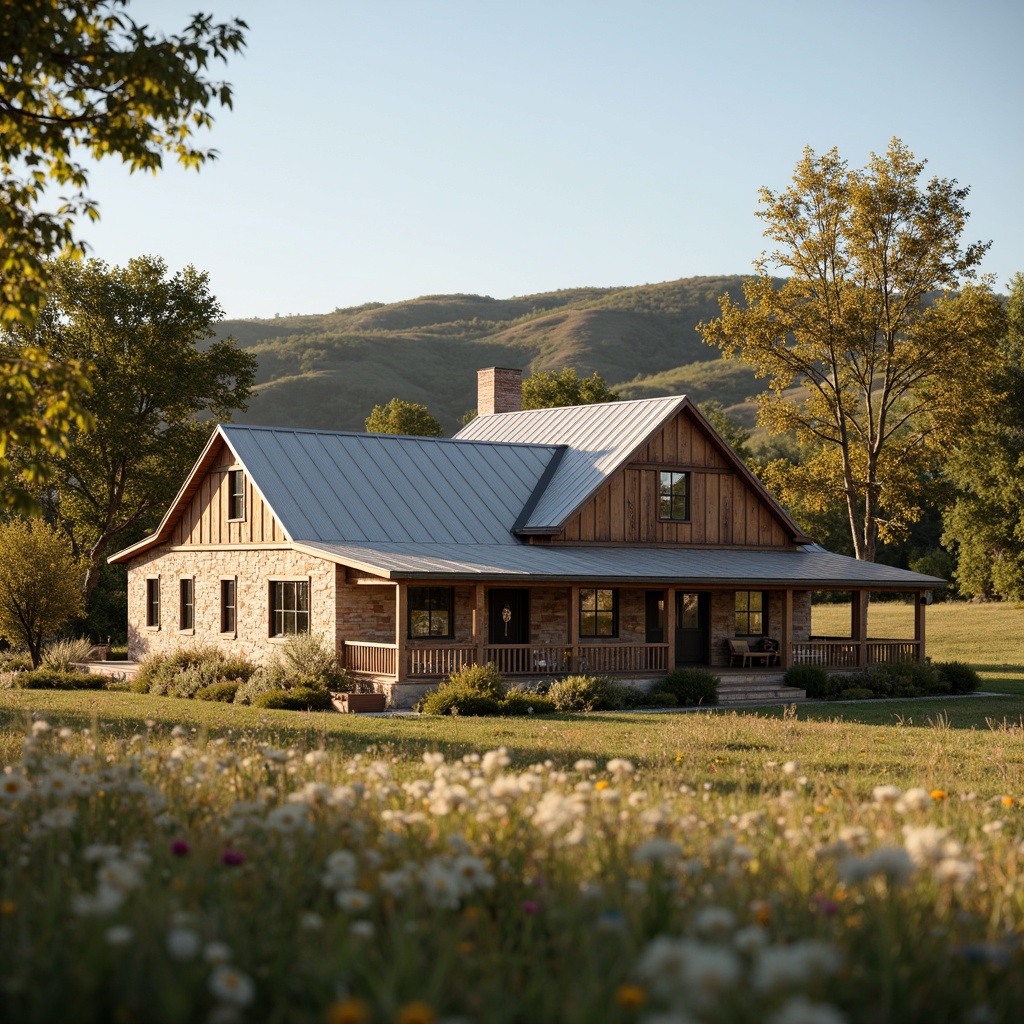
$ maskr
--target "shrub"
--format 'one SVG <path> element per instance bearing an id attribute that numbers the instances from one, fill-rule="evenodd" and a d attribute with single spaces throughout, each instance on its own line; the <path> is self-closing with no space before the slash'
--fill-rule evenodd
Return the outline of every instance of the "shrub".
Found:
<path id="1" fill-rule="evenodd" d="M 823 667 L 812 665 L 795 665 L 788 669 L 784 676 L 784 685 L 794 687 L 805 690 L 807 698 L 818 699 L 825 699 L 834 698 L 840 689 Z"/>
<path id="2" fill-rule="evenodd" d="M 504 697 L 508 691 L 506 681 L 497 668 L 492 662 L 485 665 L 469 665 L 451 674 L 445 682 L 441 684 L 441 689 L 452 687 L 463 689 L 469 692 L 488 696 L 498 700 Z"/>
<path id="3" fill-rule="evenodd" d="M 195 692 L 194 697 L 199 700 L 223 702 L 232 702 L 241 684 L 239 680 L 234 681 L 227 681 L 211 684 Z"/>
<path id="4" fill-rule="evenodd" d="M 971 693 L 977 691 L 981 685 L 981 678 L 977 671 L 967 664 L 959 661 L 937 662 L 934 667 L 942 679 L 949 684 L 951 692 L 955 694 Z"/>
<path id="5" fill-rule="evenodd" d="M 105 676 L 74 671 L 60 671 L 42 667 L 33 671 L 18 673 L 15 678 L 15 685 L 21 689 L 55 689 L 60 690 L 103 689 L 106 681 Z"/>
<path id="6" fill-rule="evenodd" d="M 57 639 L 44 647 L 41 653 L 41 662 L 44 667 L 61 672 L 70 671 L 72 664 L 87 661 L 93 645 L 89 639 L 84 637 Z"/>
<path id="7" fill-rule="evenodd" d="M 941 678 L 934 666 L 924 662 L 878 663 L 863 671 L 857 678 L 857 686 L 870 689 L 875 696 L 912 698 L 930 694 L 949 693 L 949 684 Z"/>
<path id="8" fill-rule="evenodd" d="M 28 654 L 21 651 L 8 651 L 0 651 L 0 671 L 7 672 L 11 672 L 30 671 L 32 667 L 30 658 Z"/>
<path id="9" fill-rule="evenodd" d="M 169 654 L 154 654 L 142 661 L 132 688 L 133 692 L 166 695 L 176 676 L 181 672 L 206 660 L 220 660 L 220 654 L 216 649 L 208 647 L 186 647 Z"/>
<path id="10" fill-rule="evenodd" d="M 247 681 L 256 669 L 255 665 L 243 658 L 225 658 L 221 664 L 219 670 L 220 678 L 224 681 Z"/>
<path id="11" fill-rule="evenodd" d="M 301 680 L 316 679 L 325 689 L 337 692 L 347 692 L 350 688 L 347 673 L 340 664 L 335 647 L 318 634 L 308 633 L 291 636 L 279 649 L 275 667 L 280 667 L 283 675 L 281 689 L 289 689 L 302 684 Z"/>
<path id="12" fill-rule="evenodd" d="M 718 703 L 718 692 L 719 678 L 713 673 L 705 669 L 693 668 L 677 668 L 654 687 L 655 692 L 669 692 L 679 704 L 685 706 L 713 705 Z"/>
<path id="13" fill-rule="evenodd" d="M 555 706 L 548 696 L 539 693 L 535 690 L 527 690 L 520 687 L 510 688 L 499 704 L 499 712 L 504 715 L 513 716 L 522 716 L 532 714 L 552 714 L 555 710 Z"/>
<path id="14" fill-rule="evenodd" d="M 653 690 L 644 695 L 646 699 L 644 704 L 639 704 L 635 706 L 661 707 L 677 707 L 678 703 L 674 694 L 668 691 Z"/>
<path id="15" fill-rule="evenodd" d="M 266 667 L 261 667 L 256 669 L 244 683 L 238 688 L 234 697 L 234 703 L 245 705 L 254 704 L 256 699 L 266 693 L 276 690 L 283 689 L 272 676 Z"/>
<path id="16" fill-rule="evenodd" d="M 424 696 L 417 706 L 422 713 L 433 715 L 491 716 L 500 714 L 500 700 L 486 694 L 472 691 L 463 686 L 442 686 Z"/>
<path id="17" fill-rule="evenodd" d="M 333 709 L 330 692 L 325 687 L 317 685 L 301 685 L 286 689 L 274 689 L 258 695 L 252 702 L 253 706 L 266 709 L 277 709 L 303 711 L 329 711 Z"/>
<path id="18" fill-rule="evenodd" d="M 557 681 L 551 685 L 548 696 L 557 711 L 580 711 L 615 710 L 622 706 L 621 690 L 606 677 L 582 675 L 573 675 Z"/>
<path id="19" fill-rule="evenodd" d="M 873 693 L 870 689 L 863 687 L 849 687 L 841 690 L 839 694 L 839 699 L 846 700 L 857 700 L 870 699 L 874 697 Z"/>

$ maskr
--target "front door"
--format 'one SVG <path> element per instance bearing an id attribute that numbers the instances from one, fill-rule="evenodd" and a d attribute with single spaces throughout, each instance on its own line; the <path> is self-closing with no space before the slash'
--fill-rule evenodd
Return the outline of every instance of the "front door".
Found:
<path id="1" fill-rule="evenodd" d="M 488 591 L 489 617 L 489 644 L 494 645 L 529 644 L 529 589 L 493 588 Z"/>
<path id="2" fill-rule="evenodd" d="M 677 666 L 708 664 L 709 659 L 710 594 L 705 593 L 695 593 L 676 592 L 676 653 L 675 660 Z"/>

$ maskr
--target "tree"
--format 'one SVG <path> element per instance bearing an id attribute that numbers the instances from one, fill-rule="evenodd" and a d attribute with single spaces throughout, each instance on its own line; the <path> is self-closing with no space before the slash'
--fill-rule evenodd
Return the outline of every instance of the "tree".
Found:
<path id="1" fill-rule="evenodd" d="M 407 402 L 396 397 L 391 399 L 385 406 L 375 405 L 370 415 L 365 422 L 367 433 L 373 433 L 434 437 L 443 437 L 443 430 L 440 423 L 429 412 L 425 405 Z"/>
<path id="2" fill-rule="evenodd" d="M 759 400 L 759 420 L 772 434 L 795 430 L 800 443 L 814 452 L 796 471 L 778 475 L 783 500 L 794 493 L 825 509 L 836 494 L 841 494 L 856 557 L 873 562 L 880 541 L 899 537 L 920 514 L 922 489 L 938 448 L 950 442 L 965 418 L 994 401 L 985 384 L 1005 314 L 986 282 L 972 283 L 988 243 L 960 244 L 968 215 L 963 203 L 969 191 L 948 178 L 919 183 L 924 165 L 896 138 L 883 156 L 873 155 L 864 170 L 850 170 L 834 149 L 820 157 L 806 148 L 790 187 L 781 193 L 760 189 L 765 235 L 780 247 L 755 262 L 756 277 L 744 284 L 744 307 L 722 296 L 720 318 L 698 326 L 706 342 L 749 362 L 770 384 Z M 773 282 L 770 268 L 780 269 L 787 278 L 781 285 Z"/>
<path id="3" fill-rule="evenodd" d="M 84 585 L 86 597 L 94 590 L 102 561 L 113 542 L 145 525 L 152 528 L 208 439 L 212 420 L 229 420 L 233 409 L 246 409 L 257 367 L 256 357 L 239 349 L 232 340 L 207 343 L 223 311 L 209 290 L 207 274 L 188 267 L 170 277 L 163 259 L 139 256 L 121 269 L 96 260 L 61 259 L 55 267 L 53 293 L 32 331 L 19 331 L 29 345 L 47 353 L 56 362 L 89 361 L 94 388 L 83 401 L 96 427 L 91 431 L 72 431 L 65 452 L 52 460 L 52 485 L 58 495 L 57 516 L 78 550 L 87 553 L 89 566 Z"/>
<path id="4" fill-rule="evenodd" d="M 958 495 L 944 516 L 944 543 L 958 552 L 956 578 L 963 593 L 996 596 L 1011 600 L 1024 600 L 1024 273 L 1013 276 L 1008 306 L 1008 328 L 999 346 L 1001 359 L 991 384 L 1002 400 L 988 408 L 958 440 L 945 467 L 948 476 L 958 489 Z"/>
<path id="5" fill-rule="evenodd" d="M 194 145 L 194 133 L 213 124 L 212 106 L 232 106 L 231 86 L 205 77 L 206 66 L 244 48 L 244 21 L 215 24 L 209 15 L 196 14 L 182 32 L 165 37 L 137 24 L 125 13 L 129 0 L 24 0 L 0 4 L 0 327 L 35 322 L 52 282 L 50 257 L 64 251 L 80 254 L 85 250 L 74 230 L 79 218 L 98 219 L 97 204 L 86 195 L 88 172 L 78 153 L 97 159 L 117 155 L 133 170 L 159 171 L 165 154 L 195 169 L 217 154 Z M 5 450 L 13 443 L 37 458 L 24 465 L 36 480 L 44 474 L 48 457 L 61 451 L 70 433 L 90 426 L 79 398 L 88 391 L 88 365 L 73 361 L 57 365 L 37 350 L 8 348 L 0 356 L 0 372 L 8 382 L 0 412 L 0 483 L 7 483 L 13 472 Z M 49 209 L 42 207 L 52 184 L 67 190 Z M 6 504 L 24 504 L 24 492 L 13 488 L 5 491 Z"/>
<path id="6" fill-rule="evenodd" d="M 523 410 L 583 405 L 617 401 L 620 397 L 610 390 L 595 370 L 591 377 L 579 379 L 574 368 L 566 367 L 559 371 L 551 371 L 535 373 L 523 381 L 522 394 L 522 406 Z"/>
<path id="7" fill-rule="evenodd" d="M 44 638 L 81 613 L 84 606 L 81 578 L 85 568 L 83 561 L 75 556 L 68 538 L 40 519 L 28 520 L 17 518 L 0 523 L 0 636 L 15 644 L 26 643 L 34 669 L 39 666 Z"/>
<path id="8" fill-rule="evenodd" d="M 750 433 L 738 420 L 728 414 L 720 402 L 713 400 L 709 400 L 699 404 L 700 411 L 724 440 L 728 443 L 736 455 L 748 464 L 752 458 L 752 453 L 749 447 Z"/>

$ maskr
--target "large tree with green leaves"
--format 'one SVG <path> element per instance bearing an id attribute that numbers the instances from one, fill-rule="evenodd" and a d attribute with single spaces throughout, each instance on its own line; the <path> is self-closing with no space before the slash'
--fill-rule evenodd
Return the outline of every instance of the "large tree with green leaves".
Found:
<path id="1" fill-rule="evenodd" d="M 26 520 L 15 518 L 0 524 L 0 636 L 14 644 L 26 644 L 34 668 L 39 666 L 44 638 L 83 612 L 82 578 L 85 568 L 83 560 L 76 556 L 67 537 L 41 519 Z"/>
<path id="2" fill-rule="evenodd" d="M 365 423 L 367 433 L 374 433 L 434 437 L 443 437 L 443 430 L 439 421 L 429 413 L 427 406 L 417 403 L 411 403 L 396 397 L 392 399 L 385 405 L 375 405 Z"/>
<path id="3" fill-rule="evenodd" d="M 80 261 L 65 257 L 56 264 L 52 294 L 31 332 L 21 331 L 29 344 L 49 354 L 53 361 L 86 360 L 91 364 L 92 392 L 84 399 L 95 429 L 73 433 L 65 451 L 54 458 L 51 485 L 58 497 L 57 517 L 89 561 L 84 593 L 92 593 L 104 555 L 116 541 L 143 525 L 151 528 L 173 497 L 206 441 L 213 421 L 229 419 L 233 410 L 247 407 L 258 361 L 230 340 L 208 343 L 223 312 L 209 289 L 208 275 L 189 267 L 170 276 L 165 263 L 156 257 L 138 257 L 123 267 L 111 267 L 98 260 Z"/>
<path id="4" fill-rule="evenodd" d="M 522 393 L 522 408 L 526 410 L 585 405 L 616 401 L 620 397 L 610 390 L 596 370 L 590 377 L 580 378 L 574 368 L 566 367 L 559 371 L 543 371 L 535 373 L 523 380 Z"/>
<path id="5" fill-rule="evenodd" d="M 807 148 L 784 192 L 761 189 L 759 215 L 776 249 L 755 262 L 756 276 L 745 284 L 742 306 L 723 295 L 720 318 L 699 325 L 705 341 L 749 362 L 769 384 L 759 401 L 760 422 L 772 433 L 794 432 L 811 456 L 797 467 L 766 476 L 786 500 L 790 493 L 821 500 L 822 510 L 841 494 L 856 557 L 874 561 L 880 540 L 898 537 L 920 515 L 923 489 L 937 449 L 949 443 L 966 419 L 995 400 L 987 386 L 1004 317 L 1003 308 L 986 283 L 973 282 L 987 243 L 961 244 L 968 215 L 964 203 L 969 191 L 950 179 L 921 180 L 924 166 L 899 139 L 893 139 L 884 155 L 873 155 L 865 169 L 851 169 L 835 149 L 819 156 Z"/>
<path id="6" fill-rule="evenodd" d="M 209 65 L 243 49 L 245 24 L 238 20 L 217 24 L 210 15 L 195 14 L 183 31 L 166 36 L 134 21 L 128 14 L 129 0 L 14 0 L 0 4 L 0 327 L 34 323 L 52 285 L 51 257 L 62 252 L 82 253 L 85 247 L 75 231 L 78 220 L 98 218 L 97 204 L 87 195 L 88 169 L 84 159 L 117 156 L 133 171 L 158 171 L 167 155 L 195 169 L 217 154 L 195 144 L 194 134 L 212 124 L 212 108 L 232 105 L 231 87 L 206 75 Z M 0 412 L 0 483 L 7 484 L 12 471 L 6 450 L 13 444 L 36 457 L 22 464 L 37 478 L 45 473 L 48 457 L 63 450 L 69 433 L 90 425 L 79 398 L 88 388 L 88 363 L 72 360 L 58 364 L 36 349 L 7 346 L 0 353 L 0 374 L 5 383 Z M 23 491 L 6 486 L 2 492 L 8 504 L 18 504 Z M 53 186 L 62 190 L 59 198 L 47 204 Z"/>
<path id="7" fill-rule="evenodd" d="M 998 347 L 1000 361 L 992 376 L 991 385 L 1000 399 L 980 412 L 968 430 L 961 433 L 946 462 L 945 471 L 958 490 L 958 496 L 945 515 L 943 542 L 958 554 L 956 574 L 961 592 L 1024 601 L 1024 274 L 1017 273 L 1012 280 L 1008 308 L 1008 328 Z"/>

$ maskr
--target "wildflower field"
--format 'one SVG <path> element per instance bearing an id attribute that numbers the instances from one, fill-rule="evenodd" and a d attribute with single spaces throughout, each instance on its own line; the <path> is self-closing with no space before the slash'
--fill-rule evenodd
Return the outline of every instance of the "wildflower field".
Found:
<path id="1" fill-rule="evenodd" d="M 263 1021 L 368 1024 L 571 1022 L 832 1024 L 922 1021 L 1015 1022 L 1024 1018 L 1024 683 L 1019 665 L 987 667 L 984 686 L 1000 697 L 811 706 L 744 713 L 601 714 L 519 719 L 379 718 L 264 710 L 119 692 L 17 690 L 0 694 L 0 1012 L 4 1021 L 205 1022 Z"/>

